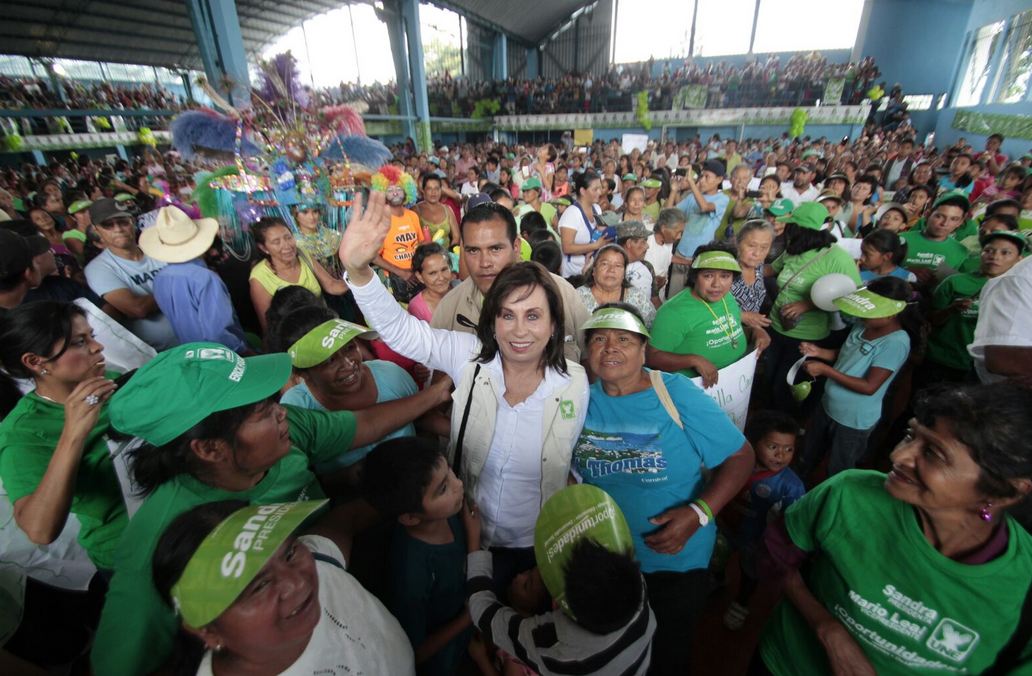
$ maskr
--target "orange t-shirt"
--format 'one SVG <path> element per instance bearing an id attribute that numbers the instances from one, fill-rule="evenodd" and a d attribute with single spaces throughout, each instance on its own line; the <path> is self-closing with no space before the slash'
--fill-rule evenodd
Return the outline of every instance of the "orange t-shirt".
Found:
<path id="1" fill-rule="evenodd" d="M 380 253 L 381 257 L 389 263 L 401 269 L 411 269 L 411 260 L 416 249 L 423 240 L 422 229 L 418 216 L 413 210 L 405 209 L 401 216 L 391 216 L 391 225 Z"/>

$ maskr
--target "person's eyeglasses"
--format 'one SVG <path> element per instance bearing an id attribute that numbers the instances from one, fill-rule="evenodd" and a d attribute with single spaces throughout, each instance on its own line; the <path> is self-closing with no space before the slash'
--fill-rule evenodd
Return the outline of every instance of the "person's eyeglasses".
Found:
<path id="1" fill-rule="evenodd" d="M 97 224 L 98 227 L 105 229 L 110 229 L 118 227 L 133 227 L 133 220 L 129 218 L 117 218 L 115 219 L 111 219 Z"/>

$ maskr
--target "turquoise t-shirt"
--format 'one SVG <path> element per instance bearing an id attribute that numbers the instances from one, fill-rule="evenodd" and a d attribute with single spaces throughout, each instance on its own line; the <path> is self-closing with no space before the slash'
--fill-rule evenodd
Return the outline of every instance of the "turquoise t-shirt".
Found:
<path id="1" fill-rule="evenodd" d="M 363 363 L 370 368 L 377 390 L 377 403 L 387 402 L 414 395 L 419 391 L 416 383 L 406 371 L 394 363 L 382 360 L 371 360 Z M 322 474 L 329 473 L 354 464 L 361 460 L 382 441 L 403 436 L 415 436 L 415 427 L 409 423 L 373 443 L 360 447 L 314 466 L 317 473 Z M 282 394 L 281 403 L 311 410 L 328 411 L 312 394 L 306 384 L 302 382 Z"/>
<path id="2" fill-rule="evenodd" d="M 644 572 L 670 571 L 681 572 L 708 567 L 716 537 L 716 528 L 713 522 L 697 531 L 677 555 L 658 554 L 644 543 L 644 537 L 658 529 L 648 520 L 673 507 L 684 505 L 699 495 L 703 490 L 702 467 L 715 469 L 744 444 L 745 438 L 713 400 L 683 375 L 664 373 L 663 380 L 679 413 L 684 429 L 678 427 L 662 405 L 653 388 L 624 396 L 610 397 L 598 380 L 591 387 L 587 417 L 574 451 L 573 466 L 585 483 L 598 486 L 611 495 L 625 515 L 634 541 L 636 555 Z"/>
<path id="3" fill-rule="evenodd" d="M 676 250 L 677 254 L 686 258 L 692 258 L 698 246 L 708 243 L 719 237 L 717 232 L 730 201 L 729 196 L 721 191 L 711 195 L 704 195 L 706 201 L 715 205 L 715 211 L 702 213 L 694 196 L 691 192 L 676 206 L 685 213 L 687 219 L 685 228 Z"/>
<path id="4" fill-rule="evenodd" d="M 979 674 L 985 672 L 1016 630 L 1032 573 L 1032 538 L 1013 518 L 1005 517 L 1008 540 L 1006 550 L 995 559 L 978 565 L 962 564 L 939 553 L 925 538 L 913 507 L 892 497 L 885 489 L 886 474 L 851 469 L 831 477 L 786 510 L 785 525 L 793 544 L 812 555 L 804 573 L 807 586 L 817 599 L 852 635 L 878 674 Z M 831 673 L 826 654 L 811 627 L 789 601 L 783 600 L 768 622 L 759 648 L 765 665 L 776 675 Z M 1032 644 L 1025 645 L 1013 674 L 1032 674 Z"/>
<path id="5" fill-rule="evenodd" d="M 881 417 L 882 403 L 885 393 L 907 359 L 910 351 L 910 338 L 902 329 L 873 340 L 863 339 L 864 325 L 859 323 L 850 332 L 838 355 L 834 368 L 845 375 L 863 378 L 871 367 L 882 368 L 894 372 L 874 394 L 866 395 L 856 392 L 841 385 L 828 378 L 822 402 L 825 412 L 839 424 L 856 430 L 865 430 L 874 426 Z"/>

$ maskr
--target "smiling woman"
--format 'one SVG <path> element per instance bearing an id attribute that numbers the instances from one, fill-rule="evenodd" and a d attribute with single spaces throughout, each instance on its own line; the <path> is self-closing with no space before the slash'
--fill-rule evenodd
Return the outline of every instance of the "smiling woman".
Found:
<path id="1" fill-rule="evenodd" d="M 1032 459 L 1028 441 L 1032 434 L 1032 392 L 1016 383 L 925 392 L 919 396 L 908 433 L 891 454 L 891 473 L 849 470 L 827 480 L 787 510 L 783 522 L 767 528 L 767 547 L 785 579 L 786 597 L 768 625 L 758 654 L 769 673 L 901 673 L 914 669 L 945 668 L 979 674 L 1023 673 L 1032 663 L 1032 645 L 1028 641 L 1029 581 L 1032 577 L 1032 537 L 1008 514 L 1032 494 Z M 798 571 L 805 562 L 807 574 L 805 581 Z M 885 651 L 890 636 L 893 648 Z"/>

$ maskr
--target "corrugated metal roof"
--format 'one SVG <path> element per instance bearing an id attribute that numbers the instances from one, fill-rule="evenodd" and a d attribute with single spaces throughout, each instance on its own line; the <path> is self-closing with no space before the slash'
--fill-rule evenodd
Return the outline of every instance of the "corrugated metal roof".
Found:
<path id="1" fill-rule="evenodd" d="M 121 2 L 102 0 L 4 0 L 0 5 L 0 52 L 34 57 L 52 57 L 174 67 L 201 68 L 201 63 L 186 3 L 180 0 L 136 0 Z M 339 0 L 235 0 L 245 47 L 249 53 L 259 53 L 265 46 L 305 20 L 345 4 Z"/>
<path id="2" fill-rule="evenodd" d="M 529 2 L 515 2 L 511 0 L 426 0 L 430 3 L 456 11 L 475 21 L 509 34 L 528 45 L 537 45 L 558 28 L 578 10 L 595 4 L 595 0 L 533 0 Z"/>

